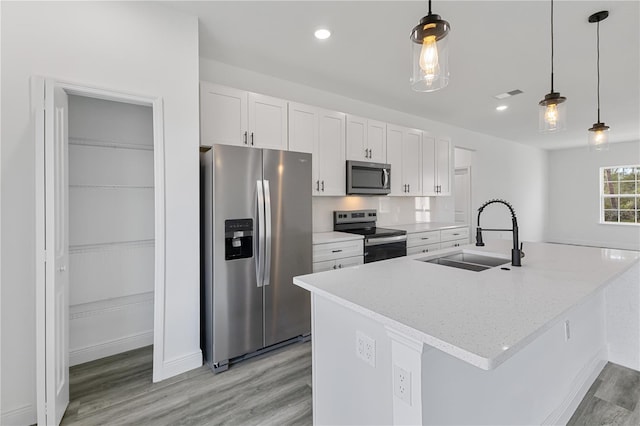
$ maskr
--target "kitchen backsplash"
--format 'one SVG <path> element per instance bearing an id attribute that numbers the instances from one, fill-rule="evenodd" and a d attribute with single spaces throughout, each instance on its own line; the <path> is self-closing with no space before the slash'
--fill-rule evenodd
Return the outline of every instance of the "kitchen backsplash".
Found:
<path id="1" fill-rule="evenodd" d="M 432 221 L 431 198 L 424 197 L 356 196 L 346 197 L 313 197 L 313 232 L 320 232 L 333 231 L 333 211 L 340 210 L 376 209 L 378 213 L 378 226 L 385 226 Z"/>

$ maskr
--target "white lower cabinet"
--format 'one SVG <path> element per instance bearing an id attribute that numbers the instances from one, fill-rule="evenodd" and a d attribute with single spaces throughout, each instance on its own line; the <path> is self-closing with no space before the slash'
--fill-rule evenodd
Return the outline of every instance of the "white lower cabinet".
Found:
<path id="1" fill-rule="evenodd" d="M 421 253 L 425 253 L 440 249 L 440 233 L 439 229 L 434 231 L 429 231 L 410 233 L 407 236 L 407 255 L 411 255 Z"/>
<path id="2" fill-rule="evenodd" d="M 316 244 L 313 245 L 313 273 L 336 269 L 340 269 L 351 266 L 364 264 L 363 251 L 363 239 L 354 240 Z"/>
<path id="3" fill-rule="evenodd" d="M 351 266 L 360 265 L 364 263 L 363 256 L 355 256 L 357 257 L 340 258 L 340 259 L 313 263 L 313 273 L 321 272 L 334 269 L 340 269 L 345 268 Z"/>
<path id="4" fill-rule="evenodd" d="M 469 232 L 469 228 L 455 228 L 451 229 L 441 230 L 441 248 L 445 248 L 456 247 L 463 245 L 469 244 L 470 240 L 469 238 L 470 234 Z"/>
<path id="5" fill-rule="evenodd" d="M 407 255 L 426 253 L 436 250 L 459 246 L 469 244 L 469 228 L 465 227 L 461 228 L 455 228 L 439 230 L 416 232 L 411 232 L 407 234 Z"/>

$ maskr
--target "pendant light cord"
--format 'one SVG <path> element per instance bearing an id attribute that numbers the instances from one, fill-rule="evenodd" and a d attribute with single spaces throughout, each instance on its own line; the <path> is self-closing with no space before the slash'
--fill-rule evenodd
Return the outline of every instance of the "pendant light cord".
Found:
<path id="1" fill-rule="evenodd" d="M 599 36 L 599 26 L 600 22 L 598 20 L 597 25 L 597 122 L 600 123 L 600 52 L 599 45 L 600 47 Z"/>
<path id="2" fill-rule="evenodd" d="M 554 11 L 553 0 L 551 0 L 551 93 L 555 92 L 554 91 Z"/>
<path id="3" fill-rule="evenodd" d="M 431 15 L 432 14 L 431 5 L 431 0 L 429 0 L 428 3 L 428 15 Z"/>

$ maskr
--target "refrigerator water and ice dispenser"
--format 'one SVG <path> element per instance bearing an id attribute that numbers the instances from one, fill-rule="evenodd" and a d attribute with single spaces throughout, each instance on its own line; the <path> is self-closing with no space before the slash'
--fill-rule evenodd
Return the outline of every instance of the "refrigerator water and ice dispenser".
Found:
<path id="1" fill-rule="evenodd" d="M 231 260 L 247 258 L 251 258 L 253 255 L 253 219 L 234 219 L 230 220 L 225 220 L 225 260 Z"/>

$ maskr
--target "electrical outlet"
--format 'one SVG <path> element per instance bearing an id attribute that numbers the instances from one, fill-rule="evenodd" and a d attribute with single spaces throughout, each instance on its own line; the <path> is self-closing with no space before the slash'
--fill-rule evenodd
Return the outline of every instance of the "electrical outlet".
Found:
<path id="1" fill-rule="evenodd" d="M 360 331 L 356 331 L 356 356 L 361 359 L 365 362 L 375 368 L 375 340 L 366 335 Z"/>
<path id="2" fill-rule="evenodd" d="M 569 320 L 565 320 L 564 324 L 565 340 L 566 341 L 568 341 L 569 340 L 571 336 L 570 329 L 570 324 Z"/>
<path id="3" fill-rule="evenodd" d="M 393 394 L 398 398 L 406 403 L 411 407 L 411 373 L 408 371 L 394 364 L 393 369 Z"/>

